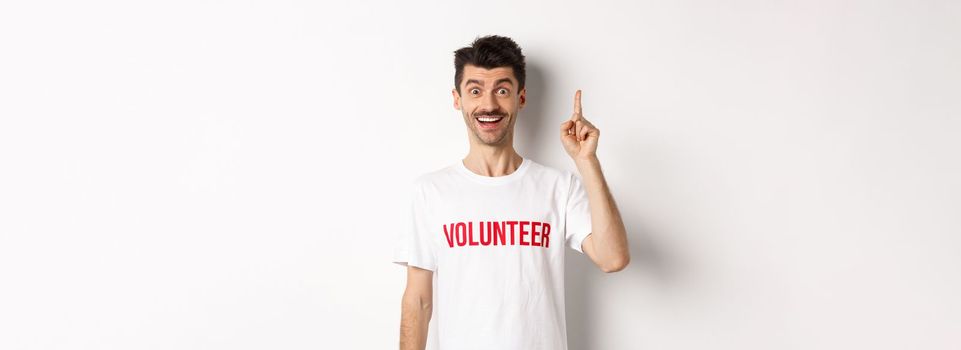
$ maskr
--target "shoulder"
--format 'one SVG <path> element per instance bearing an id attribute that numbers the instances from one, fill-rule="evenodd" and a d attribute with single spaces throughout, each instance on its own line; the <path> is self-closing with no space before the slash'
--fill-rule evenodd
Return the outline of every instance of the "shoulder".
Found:
<path id="1" fill-rule="evenodd" d="M 412 190 L 419 191 L 429 188 L 435 188 L 443 186 L 445 184 L 453 181 L 456 170 L 452 164 L 444 167 L 434 169 L 420 174 L 414 177 L 409 183 Z"/>
<path id="2" fill-rule="evenodd" d="M 569 184 L 576 176 L 573 171 L 548 166 L 534 161 L 530 161 L 530 167 L 529 172 L 533 175 L 539 178 L 539 180 L 550 180 L 562 183 Z"/>

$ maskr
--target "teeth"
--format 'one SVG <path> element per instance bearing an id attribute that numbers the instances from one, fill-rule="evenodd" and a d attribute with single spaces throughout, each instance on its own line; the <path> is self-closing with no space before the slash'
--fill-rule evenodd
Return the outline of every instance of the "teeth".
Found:
<path id="1" fill-rule="evenodd" d="M 493 122 L 498 121 L 503 118 L 501 117 L 478 117 L 477 119 L 483 122 Z"/>

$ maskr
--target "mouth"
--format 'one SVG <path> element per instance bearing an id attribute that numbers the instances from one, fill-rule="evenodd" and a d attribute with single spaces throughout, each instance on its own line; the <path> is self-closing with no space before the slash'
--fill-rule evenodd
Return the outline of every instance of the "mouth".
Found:
<path id="1" fill-rule="evenodd" d="M 481 115 L 474 118 L 478 125 L 482 129 L 493 129 L 499 126 L 501 121 L 505 119 L 505 117 L 496 115 Z"/>

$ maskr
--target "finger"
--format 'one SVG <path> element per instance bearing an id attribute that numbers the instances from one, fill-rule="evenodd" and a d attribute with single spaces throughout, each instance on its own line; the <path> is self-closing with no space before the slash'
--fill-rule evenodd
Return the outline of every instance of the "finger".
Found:
<path id="1" fill-rule="evenodd" d="M 584 124 L 588 126 L 592 126 L 594 125 L 585 118 L 586 117 L 581 116 L 577 119 L 580 121 Z"/>
<path id="2" fill-rule="evenodd" d="M 588 135 L 592 132 L 592 128 L 585 125 L 584 129 L 579 130 L 578 136 L 581 141 L 586 140 Z"/>
<path id="3" fill-rule="evenodd" d="M 561 136 L 564 136 L 573 134 L 572 127 L 574 122 L 570 120 L 563 122 L 560 126 L 560 130 Z"/>
<path id="4" fill-rule="evenodd" d="M 581 131 L 584 127 L 584 123 L 582 121 L 578 120 L 575 124 L 574 131 L 575 138 L 579 141 L 581 141 L 580 134 L 581 136 Z"/>
<path id="5" fill-rule="evenodd" d="M 582 111 L 581 98 L 582 93 L 581 90 L 577 90 L 575 94 L 575 98 L 574 113 L 577 115 L 582 115 Z"/>

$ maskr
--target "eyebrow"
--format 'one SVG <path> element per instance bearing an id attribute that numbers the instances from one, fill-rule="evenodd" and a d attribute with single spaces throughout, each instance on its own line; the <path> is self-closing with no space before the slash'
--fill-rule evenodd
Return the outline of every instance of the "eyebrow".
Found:
<path id="1" fill-rule="evenodd" d="M 496 81 L 494 85 L 496 86 L 497 85 L 503 82 L 509 83 L 512 87 L 513 85 L 513 81 L 512 81 L 508 78 L 501 78 Z M 472 83 L 478 84 L 483 86 L 483 81 L 481 80 L 474 79 L 470 79 L 466 81 L 465 86 L 466 86 Z"/>

